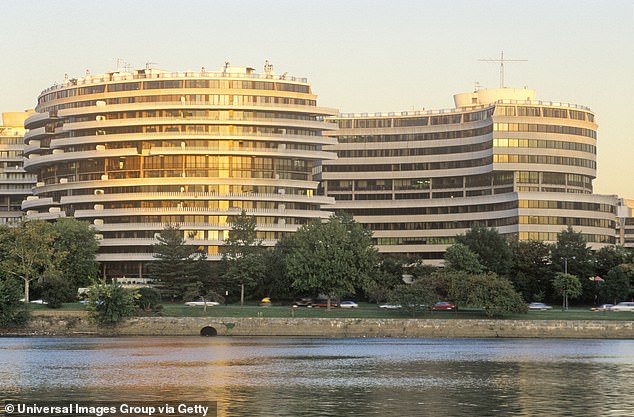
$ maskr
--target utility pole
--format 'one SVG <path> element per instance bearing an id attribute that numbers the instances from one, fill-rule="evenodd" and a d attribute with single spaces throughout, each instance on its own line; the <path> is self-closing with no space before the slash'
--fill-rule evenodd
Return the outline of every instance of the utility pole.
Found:
<path id="1" fill-rule="evenodd" d="M 523 59 L 505 59 L 504 57 L 504 53 L 502 50 L 501 53 L 500 59 L 478 59 L 478 61 L 489 62 L 499 62 L 500 64 L 500 88 L 504 88 L 504 63 L 507 62 L 525 62 L 529 60 Z"/>

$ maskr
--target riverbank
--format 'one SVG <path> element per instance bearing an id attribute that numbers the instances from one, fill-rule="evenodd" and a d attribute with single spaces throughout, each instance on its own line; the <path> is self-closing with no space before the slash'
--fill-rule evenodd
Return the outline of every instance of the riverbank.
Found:
<path id="1" fill-rule="evenodd" d="M 576 338 L 599 339 L 634 339 L 634 321 L 568 320 L 523 320 L 453 319 L 427 318 L 423 319 L 349 318 L 299 318 L 229 317 L 136 317 L 128 319 L 115 327 L 99 327 L 89 321 L 85 312 L 77 311 L 65 311 L 54 314 L 34 312 L 28 326 L 15 329 L 0 329 L 0 336 L 198 336 L 202 334 L 225 336 L 282 336 L 338 338 L 354 337 L 425 338 Z"/>

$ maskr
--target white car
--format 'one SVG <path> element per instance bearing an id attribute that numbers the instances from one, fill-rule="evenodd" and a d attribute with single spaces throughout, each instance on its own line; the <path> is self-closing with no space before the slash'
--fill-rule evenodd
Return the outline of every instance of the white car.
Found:
<path id="1" fill-rule="evenodd" d="M 399 309 L 403 307 L 401 305 L 387 304 L 378 305 L 380 306 L 378 307 L 382 309 L 388 309 L 390 310 L 395 309 Z"/>
<path id="2" fill-rule="evenodd" d="M 185 303 L 186 306 L 205 306 L 205 305 L 209 307 L 214 306 L 218 306 L 219 304 L 220 303 L 208 300 L 207 300 L 203 298 L 198 298 L 198 299 L 191 301 Z"/>
<path id="3" fill-rule="evenodd" d="M 537 302 L 533 302 L 528 305 L 528 309 L 531 310 L 539 310 L 544 311 L 553 309 L 552 308 L 552 306 L 547 305 L 543 303 Z"/>
<path id="4" fill-rule="evenodd" d="M 357 308 L 359 307 L 357 303 L 353 301 L 342 301 L 340 304 L 340 308 Z"/>
<path id="5" fill-rule="evenodd" d="M 634 302 L 621 302 L 617 304 L 611 307 L 610 306 L 610 311 L 634 311 Z"/>

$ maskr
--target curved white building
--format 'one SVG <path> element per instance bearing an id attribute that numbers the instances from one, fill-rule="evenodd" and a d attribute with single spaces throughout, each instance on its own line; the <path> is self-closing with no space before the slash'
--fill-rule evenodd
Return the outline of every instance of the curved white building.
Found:
<path id="1" fill-rule="evenodd" d="M 413 253 L 434 263 L 440 262 L 447 247 L 453 243 L 455 237 L 477 224 L 497 228 L 502 234 L 513 235 L 522 240 L 556 241 L 557 234 L 569 225 L 580 231 L 593 248 L 615 243 L 614 231 L 616 196 L 592 195 L 592 181 L 596 175 L 596 126 L 593 113 L 587 108 L 571 104 L 536 101 L 534 90 L 502 88 L 455 95 L 456 110 L 346 115 L 330 118 L 340 129 L 326 134 L 338 137 L 338 144 L 326 148 L 338 154 L 338 159 L 324 162 L 322 177 L 325 193 L 337 199 L 335 210 L 348 210 L 361 223 L 373 230 L 376 242 L 381 252 Z"/>
<path id="2" fill-rule="evenodd" d="M 22 219 L 21 203 L 31 194 L 31 190 L 37 180 L 35 175 L 27 173 L 23 167 L 23 156 L 24 144 L 23 139 L 25 132 L 24 121 L 33 111 L 20 112 L 3 112 L 0 127 L 0 224 L 5 224 L 13 226 L 18 225 Z"/>
<path id="3" fill-rule="evenodd" d="M 333 198 L 315 195 L 318 183 L 313 180 L 313 169 L 324 160 L 335 158 L 336 154 L 322 150 L 322 146 L 336 143 L 336 138 L 321 135 L 335 126 L 324 121 L 324 117 L 336 114 L 336 110 L 319 107 L 306 79 L 274 74 L 271 66 L 266 66 L 263 74 L 256 74 L 252 68 L 227 66 L 218 72 L 172 72 L 153 69 L 138 70 L 128 73 L 118 72 L 67 80 L 60 86 L 51 87 L 39 96 L 36 114 L 26 120 L 26 170 L 39 176 L 33 197 L 22 203 L 29 219 L 49 219 L 61 216 L 71 216 L 92 222 L 102 238 L 98 257 L 106 277 L 143 276 L 145 264 L 152 259 L 151 244 L 156 243 L 155 236 L 168 224 L 178 224 L 185 236 L 207 252 L 210 259 L 218 259 L 218 250 L 231 227 L 226 218 L 243 210 L 257 217 L 258 237 L 268 245 L 314 218 L 325 218 L 330 214 L 320 208 L 334 203 Z"/>

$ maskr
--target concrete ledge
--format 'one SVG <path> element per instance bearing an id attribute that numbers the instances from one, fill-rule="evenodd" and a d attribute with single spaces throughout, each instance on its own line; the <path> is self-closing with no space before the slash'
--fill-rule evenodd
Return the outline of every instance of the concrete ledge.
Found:
<path id="1" fill-rule="evenodd" d="M 211 327 L 220 336 L 278 336 L 338 338 L 357 337 L 423 338 L 430 337 L 453 338 L 579 338 L 602 339 L 634 339 L 634 321 L 604 321 L 520 320 L 456 319 L 374 319 L 326 318 L 246 318 L 228 317 L 224 318 L 192 317 L 137 317 L 129 319 L 115 327 L 99 327 L 89 322 L 85 312 L 65 312 L 59 315 L 34 315 L 28 326 L 20 329 L 0 329 L 0 335 L 9 336 L 151 336 L 200 336 L 202 328 Z"/>

